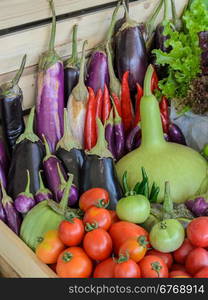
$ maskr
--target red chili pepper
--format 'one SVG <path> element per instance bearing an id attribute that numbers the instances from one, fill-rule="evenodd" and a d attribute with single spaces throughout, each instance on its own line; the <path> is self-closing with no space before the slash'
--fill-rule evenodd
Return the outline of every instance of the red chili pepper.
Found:
<path id="1" fill-rule="evenodd" d="M 109 117 L 112 106 L 111 103 L 109 92 L 107 87 L 106 84 L 105 84 L 103 96 L 103 100 L 102 113 L 102 119 L 103 125 Z"/>
<path id="2" fill-rule="evenodd" d="M 131 99 L 129 86 L 128 79 L 129 75 L 129 71 L 126 71 L 123 75 L 122 81 L 121 100 L 121 107 L 122 119 L 124 124 L 125 132 L 128 133 L 132 128 L 134 117 L 133 109 Z"/>
<path id="3" fill-rule="evenodd" d="M 94 147 L 97 141 L 97 137 L 96 120 L 96 98 L 93 89 L 90 87 L 88 87 L 89 92 L 89 96 L 87 106 L 86 116 L 85 121 L 84 140 L 85 148 L 86 150 L 90 150 L 93 146 Z"/>
<path id="4" fill-rule="evenodd" d="M 113 93 L 112 92 L 112 97 L 118 113 L 120 117 L 122 117 L 121 108 L 121 102 L 117 95 Z"/>
<path id="5" fill-rule="evenodd" d="M 151 88 L 152 92 L 156 89 L 158 89 L 158 84 L 159 82 L 158 77 L 155 69 L 152 76 L 151 84 Z"/>
<path id="6" fill-rule="evenodd" d="M 141 120 L 140 111 L 140 105 L 141 99 L 143 95 L 143 90 L 139 83 L 137 83 L 137 90 L 136 101 L 135 112 L 134 127 L 138 125 L 138 124 Z"/>
<path id="7" fill-rule="evenodd" d="M 99 89 L 96 95 L 96 120 L 97 118 L 102 119 L 102 115 L 103 101 L 103 94 L 101 89 Z"/>
<path id="8" fill-rule="evenodd" d="M 164 96 L 163 96 L 160 102 L 159 107 L 160 105 L 161 118 L 163 127 L 163 131 L 166 133 L 168 133 L 169 121 L 169 115 L 168 102 L 166 97 Z"/>

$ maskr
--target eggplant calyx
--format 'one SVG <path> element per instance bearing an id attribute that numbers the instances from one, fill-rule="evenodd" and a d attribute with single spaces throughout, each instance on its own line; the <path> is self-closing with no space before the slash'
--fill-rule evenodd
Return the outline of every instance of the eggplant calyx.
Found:
<path id="1" fill-rule="evenodd" d="M 47 51 L 41 55 L 38 65 L 38 71 L 45 71 L 47 70 L 58 62 L 61 63 L 63 63 L 60 57 L 55 51 L 56 50 L 49 50 Z"/>
<path id="2" fill-rule="evenodd" d="M 124 0 L 122 1 L 122 5 L 123 5 L 125 12 L 125 17 L 126 21 L 124 23 L 118 31 L 116 35 L 118 35 L 118 34 L 126 29 L 134 27 L 137 27 L 138 26 L 138 22 L 137 22 L 134 20 L 130 18 L 128 9 Z"/>
<path id="3" fill-rule="evenodd" d="M 107 142 L 105 138 L 105 129 L 100 119 L 98 117 L 96 121 L 97 123 L 98 133 L 98 137 L 96 145 L 89 151 L 87 151 L 85 152 L 89 155 L 96 155 L 100 157 L 101 158 L 108 158 L 108 157 L 113 159 L 112 153 L 108 150 L 107 145 L 108 147 Z"/>
<path id="4" fill-rule="evenodd" d="M 111 97 L 111 101 L 113 106 L 113 110 L 115 114 L 114 123 L 116 125 L 120 124 L 122 121 L 122 120 L 119 114 L 113 98 L 114 97 Z"/>
<path id="5" fill-rule="evenodd" d="M 76 23 L 73 27 L 72 45 L 72 53 L 71 57 L 68 58 L 64 63 L 64 67 L 67 68 L 79 68 L 80 62 L 79 57 L 78 59 L 77 42 L 77 32 L 78 26 Z"/>
<path id="6" fill-rule="evenodd" d="M 30 174 L 28 169 L 27 172 L 27 182 L 26 187 L 24 192 L 20 193 L 17 197 L 22 196 L 24 196 L 28 198 L 29 199 L 34 199 L 33 195 L 30 191 Z"/>
<path id="7" fill-rule="evenodd" d="M 8 195 L 2 182 L 1 180 L 0 184 L 2 195 L 2 201 L 1 199 L 3 206 L 3 208 L 6 204 L 10 203 L 13 204 L 13 201 L 11 197 L 9 196 Z"/>
<path id="8" fill-rule="evenodd" d="M 37 195 L 41 193 L 48 195 L 46 194 L 51 194 L 51 191 L 44 186 L 46 185 L 44 185 L 41 173 L 44 171 L 40 170 L 39 171 L 39 183 L 40 187 L 38 191 L 37 191 L 35 195 Z"/>
<path id="9" fill-rule="evenodd" d="M 20 136 L 16 142 L 17 145 L 19 143 L 26 139 L 32 141 L 30 142 L 34 143 L 39 141 L 39 137 L 34 133 L 33 128 L 35 112 L 35 107 L 33 107 L 30 112 L 28 119 L 26 128 L 23 134 L 21 135 Z"/>
<path id="10" fill-rule="evenodd" d="M 48 159 L 52 157 L 55 158 L 57 157 L 51 153 L 49 145 L 45 136 L 46 135 L 42 135 L 43 141 L 44 141 L 44 145 L 46 150 L 46 155 L 43 160 L 43 162 L 47 161 Z"/>

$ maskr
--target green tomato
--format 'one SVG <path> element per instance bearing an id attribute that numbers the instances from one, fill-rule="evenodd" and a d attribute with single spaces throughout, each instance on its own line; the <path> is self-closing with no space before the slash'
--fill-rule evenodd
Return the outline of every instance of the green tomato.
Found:
<path id="1" fill-rule="evenodd" d="M 116 212 L 120 220 L 127 221 L 134 223 L 142 223 L 147 219 L 150 214 L 150 203 L 148 199 L 145 196 L 141 195 L 132 195 L 134 196 L 130 196 L 120 199 L 117 204 L 116 208 Z"/>
<path id="2" fill-rule="evenodd" d="M 153 226 L 153 227 L 150 233 L 150 242 L 153 248 L 161 252 L 168 253 L 174 251 L 179 248 L 182 244 L 184 240 L 185 236 L 185 232 L 183 227 L 180 222 L 174 219 L 169 219 L 162 221 Z"/>

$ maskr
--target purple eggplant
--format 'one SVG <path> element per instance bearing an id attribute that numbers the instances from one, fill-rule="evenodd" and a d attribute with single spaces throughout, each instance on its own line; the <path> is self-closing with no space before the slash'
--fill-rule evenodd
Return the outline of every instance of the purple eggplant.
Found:
<path id="1" fill-rule="evenodd" d="M 41 139 L 43 135 L 47 138 L 51 151 L 54 152 L 57 143 L 61 138 L 63 134 L 63 125 L 64 103 L 64 70 L 63 63 L 61 59 L 57 54 L 54 49 L 55 36 L 56 28 L 56 19 L 54 5 L 53 0 L 49 0 L 50 5 L 53 15 L 53 19 L 51 37 L 49 46 L 49 50 L 43 54 L 39 62 L 38 71 L 38 77 L 37 88 L 38 92 L 36 104 L 36 129 L 38 134 Z"/>
<path id="2" fill-rule="evenodd" d="M 0 163 L 2 166 L 6 175 L 8 172 L 9 167 L 10 163 L 10 161 L 9 157 L 7 153 L 6 147 L 4 142 L 3 139 L 0 138 Z"/>
<path id="3" fill-rule="evenodd" d="M 202 197 L 198 197 L 193 200 L 189 200 L 185 203 L 188 209 L 197 217 L 202 216 L 206 216 L 208 211 L 208 202 Z"/>
<path id="4" fill-rule="evenodd" d="M 115 156 L 117 161 L 123 157 L 126 153 L 125 144 L 125 134 L 124 125 L 122 121 L 122 119 L 118 113 L 115 103 L 112 101 L 113 102 L 114 114 L 115 114 L 114 121 L 114 125 L 115 143 Z"/>
<path id="5" fill-rule="evenodd" d="M 56 156 L 51 154 L 49 145 L 45 137 L 43 137 L 45 145 L 46 153 L 46 155 L 43 161 L 43 165 L 44 173 L 46 177 L 47 184 L 50 190 L 53 194 L 55 198 L 56 201 L 59 202 L 58 194 L 60 183 L 61 185 L 61 181 L 58 169 L 58 165 L 65 180 L 67 179 L 67 176 L 61 162 Z"/>
<path id="6" fill-rule="evenodd" d="M 148 57 L 145 42 L 142 34 L 140 29 L 138 28 L 138 24 L 134 21 L 130 19 L 129 14 L 125 5 L 124 5 L 126 13 L 126 20 L 115 37 L 115 56 L 117 73 L 121 82 L 124 73 L 129 70 L 129 86 L 132 93 L 136 93 L 136 83 L 139 83 L 142 87 L 143 85 L 144 78 L 148 64 Z"/>
<path id="7" fill-rule="evenodd" d="M 79 66 L 80 62 L 78 58 L 77 43 L 77 30 L 78 26 L 76 23 L 73 27 L 72 49 L 72 56 L 64 62 L 64 94 L 65 108 L 67 105 L 68 99 L 74 87 L 77 85 L 79 77 Z"/>
<path id="8" fill-rule="evenodd" d="M 69 207 L 73 207 L 77 204 L 79 197 L 79 195 L 78 190 L 74 184 L 72 184 L 68 200 L 68 205 Z M 65 179 L 60 169 L 60 167 L 58 164 L 57 166 L 60 179 L 60 183 L 57 195 L 59 200 L 60 202 L 63 196 L 67 181 Z"/>
<path id="9" fill-rule="evenodd" d="M 135 126 L 129 133 L 126 139 L 126 148 L 128 152 L 130 152 L 137 148 L 141 145 L 141 128 L 139 124 Z"/>
<path id="10" fill-rule="evenodd" d="M 26 214 L 31 208 L 35 206 L 36 203 L 32 193 L 30 193 L 30 174 L 28 170 L 27 171 L 27 184 L 24 192 L 19 194 L 16 198 L 14 202 L 15 207 L 17 211 L 23 214 Z"/>
<path id="11" fill-rule="evenodd" d="M 6 190 L 7 185 L 7 181 L 4 169 L 2 164 L 0 162 L 0 181 L 3 185 Z"/>
<path id="12" fill-rule="evenodd" d="M 5 224 L 7 222 L 6 217 L 6 215 L 3 207 L 2 200 L 0 202 L 0 220 L 4 222 Z"/>
<path id="13" fill-rule="evenodd" d="M 2 199 L 2 204 L 5 214 L 6 218 L 6 222 L 7 224 L 10 228 L 12 230 L 18 235 L 19 235 L 22 218 L 20 214 L 16 209 L 14 205 L 14 203 L 11 197 L 8 196 L 2 182 L 1 183 L 1 191 L 3 196 Z"/>
<path id="14" fill-rule="evenodd" d="M 115 137 L 114 126 L 113 113 L 113 109 L 112 109 L 109 116 L 108 120 L 106 121 L 105 128 L 105 138 L 108 144 L 108 149 L 112 154 L 114 158 L 116 158 L 115 153 Z"/>
<path id="15" fill-rule="evenodd" d="M 51 191 L 45 187 L 41 174 L 41 172 L 44 172 L 40 170 L 39 173 L 39 177 L 40 187 L 38 191 L 37 191 L 35 195 L 35 199 L 36 203 L 42 202 L 43 201 L 47 199 L 49 199 L 53 200 L 53 195 Z"/>
<path id="16" fill-rule="evenodd" d="M 186 141 L 184 136 L 180 128 L 175 124 L 171 123 L 168 128 L 168 135 L 170 139 L 170 141 L 176 143 L 184 145 L 186 145 Z"/>
<path id="17" fill-rule="evenodd" d="M 90 87 L 94 90 L 95 93 L 97 93 L 99 89 L 104 90 L 105 85 L 105 83 L 108 88 L 109 84 L 109 78 L 108 61 L 106 51 L 106 44 L 110 41 L 113 34 L 114 28 L 116 21 L 116 16 L 118 11 L 120 7 L 120 1 L 117 5 L 116 9 L 114 10 L 110 26 L 108 30 L 107 36 L 105 41 L 102 44 L 102 45 L 95 49 L 92 53 L 88 63 L 86 85 Z"/>

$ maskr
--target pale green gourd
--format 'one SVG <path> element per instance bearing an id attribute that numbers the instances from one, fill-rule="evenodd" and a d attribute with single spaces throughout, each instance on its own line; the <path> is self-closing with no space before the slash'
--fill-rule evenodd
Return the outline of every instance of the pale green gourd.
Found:
<path id="1" fill-rule="evenodd" d="M 126 170 L 128 173 L 128 181 L 130 188 L 134 187 L 136 183 L 142 179 L 141 167 L 144 167 L 149 177 L 150 183 L 151 185 L 153 181 L 160 187 L 160 192 L 158 198 L 158 202 L 161 202 L 163 198 L 163 188 L 166 181 L 170 182 L 172 189 L 172 197 L 173 201 L 179 203 L 184 202 L 196 193 L 199 189 L 207 173 L 207 162 L 198 152 L 186 146 L 178 144 L 167 142 L 164 139 L 159 107 L 158 101 L 152 93 L 150 88 L 152 75 L 154 70 L 150 64 L 146 73 L 144 84 L 144 95 L 141 100 L 140 108 L 141 116 L 142 142 L 140 147 L 126 155 L 117 163 L 116 167 L 120 182 L 122 182 L 122 176 Z"/>

